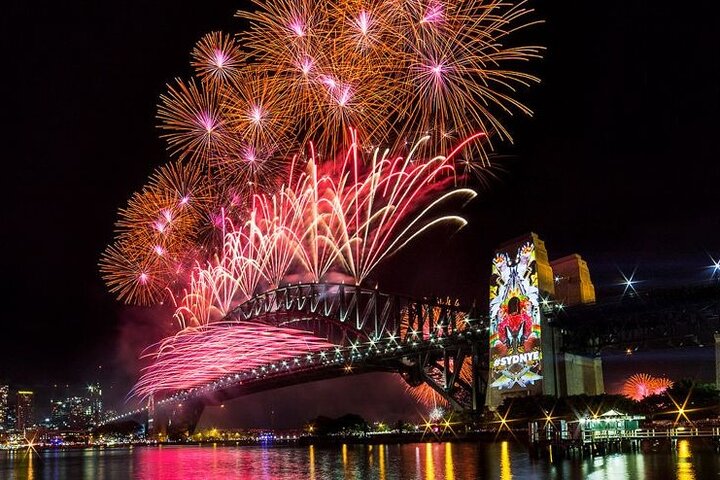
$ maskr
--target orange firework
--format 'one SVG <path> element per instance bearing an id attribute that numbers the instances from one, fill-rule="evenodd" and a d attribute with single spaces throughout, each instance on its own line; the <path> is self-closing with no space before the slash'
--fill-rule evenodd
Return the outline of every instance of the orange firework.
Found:
<path id="1" fill-rule="evenodd" d="M 444 397 L 426 383 L 423 383 L 414 387 L 406 384 L 406 391 L 417 401 L 428 407 L 443 406 L 447 406 L 447 402 Z M 470 385 L 472 384 L 472 365 L 470 359 L 466 359 L 463 364 L 460 370 L 459 376 L 461 380 Z M 442 366 L 443 362 L 439 361 L 440 366 Z"/>
<path id="2" fill-rule="evenodd" d="M 627 379 L 623 386 L 622 394 L 634 400 L 639 401 L 648 396 L 660 394 L 664 393 L 668 388 L 672 387 L 673 383 L 670 379 L 654 377 L 643 373 L 633 375 Z"/>
<path id="3" fill-rule="evenodd" d="M 235 41 L 232 37 L 221 32 L 211 32 L 203 37 L 196 45 L 192 53 L 193 60 L 191 64 L 195 69 L 197 74 L 200 78 L 221 82 L 228 80 L 234 75 L 238 73 L 243 65 L 243 59 L 244 55 Z"/>
<path id="4" fill-rule="evenodd" d="M 538 81 L 534 75 L 515 69 L 516 65 L 540 56 L 541 47 L 514 45 L 509 41 L 512 33 L 535 23 L 526 20 L 532 12 L 523 2 L 516 4 L 502 0 L 465 0 L 458 2 L 435 0 L 361 0 L 315 3 L 304 0 L 257 0 L 255 12 L 237 12 L 250 22 L 250 28 L 239 35 L 243 49 L 229 36 L 214 32 L 201 39 L 193 52 L 193 64 L 199 77 L 210 82 L 177 83 L 162 97 L 158 115 L 171 151 L 179 155 L 209 159 L 215 155 L 232 156 L 232 151 L 250 146 L 257 151 L 275 147 L 284 155 L 288 148 L 302 147 L 310 138 L 317 143 L 320 155 L 332 156 L 347 143 L 349 127 L 358 129 L 363 146 L 387 144 L 391 147 L 415 142 L 420 136 L 431 135 L 433 148 L 441 152 L 460 139 L 479 130 L 485 133 L 486 144 L 493 134 L 503 139 L 511 136 L 500 120 L 516 111 L 529 114 L 530 110 L 515 98 L 516 89 Z"/>
<path id="5" fill-rule="evenodd" d="M 168 87 L 168 93 L 160 97 L 161 103 L 158 109 L 158 117 L 161 121 L 160 128 L 167 132 L 161 135 L 167 142 L 173 153 L 178 155 L 181 159 L 187 157 L 206 161 L 214 157 L 223 148 L 231 148 L 233 138 L 227 128 L 227 120 L 222 111 L 222 96 L 220 92 L 221 86 L 214 83 L 200 83 L 195 81 L 185 82 L 177 80 L 176 85 Z"/>
<path id="6" fill-rule="evenodd" d="M 196 164 L 173 163 L 159 168 L 151 177 L 148 186 L 131 198 L 126 208 L 120 210 L 120 218 L 117 223 L 115 244 L 107 249 L 101 260 L 101 272 L 113 291 L 124 300 L 132 303 L 147 304 L 159 301 L 164 295 L 163 291 L 188 273 L 187 268 L 191 265 L 198 240 L 198 234 L 206 206 L 212 196 L 206 177 Z"/>
<path id="7" fill-rule="evenodd" d="M 301 114 L 312 115 L 307 132 L 314 138 L 337 139 L 349 125 L 370 127 L 364 138 L 370 143 L 411 141 L 429 132 L 440 146 L 445 147 L 479 129 L 488 134 L 497 133 L 500 138 L 511 138 L 498 116 L 518 111 L 529 114 L 530 110 L 514 97 L 516 89 L 538 81 L 537 77 L 507 66 L 538 57 L 542 49 L 534 46 L 515 46 L 508 42 L 510 34 L 534 23 L 525 20 L 532 11 L 522 2 L 515 4 L 501 0 L 469 0 L 454 2 L 436 0 L 332 1 L 310 7 L 305 0 L 255 1 L 258 11 L 237 13 L 251 22 L 251 29 L 241 35 L 244 45 L 265 71 L 277 72 L 304 87 L 307 94 Z"/>
<path id="8" fill-rule="evenodd" d="M 165 295 L 165 286 L 170 282 L 163 259 L 159 256 L 139 255 L 133 242 L 126 239 L 119 239 L 114 244 L 107 247 L 100 260 L 100 271 L 110 291 L 123 301 L 141 305 L 151 305 L 161 302 Z"/>
<path id="9" fill-rule="evenodd" d="M 465 221 L 454 215 L 425 223 L 436 207 L 450 197 L 471 198 L 475 193 L 467 189 L 436 196 L 415 222 L 408 213 L 425 198 L 426 188 L 417 181 L 441 166 L 442 175 L 430 175 L 428 182 L 484 170 L 484 149 L 492 135 L 510 138 L 500 119 L 514 112 L 531 113 L 515 97 L 515 90 L 538 80 L 516 67 L 540 55 L 540 47 L 513 45 L 512 33 L 533 24 L 524 2 L 500 0 L 335 0 L 319 3 L 308 0 L 255 0 L 256 11 L 237 13 L 250 22 L 248 30 L 235 37 L 214 31 L 199 40 L 191 55 L 196 77 L 170 84 L 158 107 L 161 135 L 179 162 L 157 173 L 120 213 L 115 244 L 104 254 L 100 267 L 109 286 L 125 301 L 143 303 L 155 302 L 166 288 L 187 287 L 190 268 L 195 261 L 203 265 L 222 251 L 229 225 L 243 225 L 250 220 L 255 195 L 283 196 L 281 185 L 288 186 L 295 165 L 310 164 L 315 174 L 303 177 L 307 186 L 333 192 L 330 199 L 322 191 L 310 204 L 326 209 L 306 213 L 309 217 L 296 234 L 302 244 L 293 259 L 318 279 L 332 267 L 346 272 L 360 283 L 378 263 L 440 220 L 463 225 Z M 359 152 L 375 154 L 354 167 L 338 154 L 349 149 L 357 159 Z M 272 285 L 289 262 L 277 260 L 276 273 L 264 275 Z M 384 186 L 379 190 L 374 176 L 356 178 L 373 169 Z M 449 147 L 462 140 L 466 157 Z M 389 150 L 401 153 L 405 159 L 390 157 Z M 306 202 L 304 192 L 292 199 Z M 329 159 L 343 163 L 339 171 Z M 433 187 L 440 191 L 452 181 Z"/>
<path id="10" fill-rule="evenodd" d="M 258 73 L 253 75 L 235 76 L 232 81 L 232 91 L 228 93 L 225 99 L 228 125 L 245 142 L 259 147 L 279 145 L 287 137 L 287 130 L 293 119 L 289 114 L 286 104 L 281 93 L 277 91 L 278 84 L 265 74 Z"/>

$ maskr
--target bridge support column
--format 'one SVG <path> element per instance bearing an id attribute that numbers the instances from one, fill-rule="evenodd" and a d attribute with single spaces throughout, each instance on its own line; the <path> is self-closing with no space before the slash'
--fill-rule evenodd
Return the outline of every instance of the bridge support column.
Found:
<path id="1" fill-rule="evenodd" d="M 193 434 L 204 409 L 205 405 L 201 399 L 188 399 L 176 404 L 154 405 L 153 411 L 149 413 L 149 418 L 153 418 L 149 425 L 148 435 L 152 438 L 161 441 L 168 440 L 177 440 Z"/>
<path id="2" fill-rule="evenodd" d="M 715 347 L 715 378 L 716 388 L 720 389 L 720 333 L 714 333 Z"/>
<path id="3" fill-rule="evenodd" d="M 481 387 L 480 370 L 480 365 L 479 348 L 477 342 L 474 342 L 472 346 L 472 355 L 471 359 L 472 365 L 472 407 L 473 413 L 478 414 L 484 405 L 484 393 L 485 393 Z"/>
<path id="4" fill-rule="evenodd" d="M 156 434 L 155 425 L 155 408 L 154 395 L 151 395 L 148 400 L 147 411 L 147 420 L 145 424 L 145 434 L 146 438 L 150 438 Z"/>

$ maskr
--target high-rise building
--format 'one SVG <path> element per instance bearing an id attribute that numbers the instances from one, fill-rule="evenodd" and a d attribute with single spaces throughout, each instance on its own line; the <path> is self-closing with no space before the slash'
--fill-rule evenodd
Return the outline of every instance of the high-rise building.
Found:
<path id="1" fill-rule="evenodd" d="M 61 430 L 78 430 L 87 428 L 92 423 L 89 415 L 90 409 L 90 403 L 88 399 L 83 397 L 69 397 L 63 400 L 55 400 L 51 401 L 51 424 L 54 429 Z"/>
<path id="2" fill-rule="evenodd" d="M 92 384 L 87 387 L 88 391 L 88 408 L 87 415 L 89 419 L 89 424 L 95 426 L 101 422 L 102 418 L 102 390 L 98 382 L 97 384 Z"/>
<path id="3" fill-rule="evenodd" d="M 0 431 L 7 430 L 7 421 L 8 399 L 9 389 L 8 385 L 0 385 Z"/>
<path id="4" fill-rule="evenodd" d="M 24 430 L 33 426 L 33 401 L 34 393 L 31 391 L 17 391 L 16 418 L 16 429 L 21 432 Z"/>
<path id="5" fill-rule="evenodd" d="M 83 430 L 91 428 L 98 425 L 102 420 L 102 391 L 99 384 L 92 384 L 87 387 L 87 396 L 72 396 L 59 400 L 51 400 L 51 414 L 50 423 L 51 427 L 57 430 Z"/>

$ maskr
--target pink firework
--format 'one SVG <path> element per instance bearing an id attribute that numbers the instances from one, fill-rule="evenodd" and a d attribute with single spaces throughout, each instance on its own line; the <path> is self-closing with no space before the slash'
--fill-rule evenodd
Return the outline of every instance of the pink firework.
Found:
<path id="1" fill-rule="evenodd" d="M 465 188 L 453 189 L 443 192 L 443 187 L 454 178 L 452 158 L 457 149 L 449 156 L 414 162 L 413 151 L 406 157 L 391 157 L 376 150 L 369 163 L 363 160 L 357 147 L 353 145 L 343 159 L 334 166 L 329 162 L 318 168 L 312 155 L 304 172 L 289 179 L 289 184 L 274 195 L 258 194 L 254 196 L 247 220 L 239 225 L 228 225 L 222 252 L 210 262 L 194 269 L 189 288 L 179 300 L 176 318 L 181 328 L 202 325 L 221 319 L 235 306 L 253 296 L 256 291 L 278 287 L 287 275 L 315 282 L 320 281 L 332 272 L 339 273 L 360 285 L 380 263 L 429 229 L 439 224 L 465 226 L 465 219 L 454 215 L 438 215 L 442 205 L 453 200 L 466 201 L 475 196 L 475 192 Z"/>
<path id="2" fill-rule="evenodd" d="M 144 357 L 152 359 L 152 364 L 143 369 L 141 376 L 132 392 L 134 396 L 144 399 L 154 394 L 184 390 L 202 386 L 221 379 L 233 378 L 237 374 L 281 370 L 294 363 L 312 365 L 314 354 L 321 351 L 331 349 L 333 345 L 307 331 L 288 328 L 275 327 L 253 322 L 220 322 L 197 328 L 188 328 L 150 348 Z"/>

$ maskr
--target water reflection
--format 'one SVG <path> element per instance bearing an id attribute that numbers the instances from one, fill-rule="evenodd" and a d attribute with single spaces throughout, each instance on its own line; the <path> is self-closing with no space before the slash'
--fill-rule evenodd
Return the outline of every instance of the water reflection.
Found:
<path id="1" fill-rule="evenodd" d="M 427 443 L 425 446 L 425 480 L 435 480 L 434 472 L 435 473 L 433 462 L 433 454 L 432 450 L 433 444 Z"/>
<path id="2" fill-rule="evenodd" d="M 310 480 L 315 480 L 315 449 L 314 445 L 311 445 L 307 448 L 309 448 L 309 472 Z"/>
<path id="3" fill-rule="evenodd" d="M 511 458 L 510 460 L 509 441 L 502 441 L 501 444 L 500 460 L 501 474 L 500 476 L 501 480 L 512 480 Z"/>
<path id="4" fill-rule="evenodd" d="M 27 475 L 28 480 L 30 480 L 34 479 L 34 468 L 33 466 L 35 461 L 34 456 L 32 452 L 28 452 L 27 454 L 28 460 L 28 477 Z"/>
<path id="5" fill-rule="evenodd" d="M 445 476 L 446 480 L 454 480 L 454 476 L 455 468 L 453 463 L 452 452 L 452 443 L 445 443 Z"/>
<path id="6" fill-rule="evenodd" d="M 524 448 L 514 442 L 487 444 L 462 443 L 391 445 L 354 445 L 263 448 L 258 447 L 188 446 L 141 447 L 135 448 L 42 451 L 33 457 L 23 452 L 0 452 L 0 480 L 43 480 L 108 479 L 171 480 L 188 478 L 258 480 L 322 480 L 369 479 L 392 480 L 535 479 L 630 479 L 634 478 L 695 480 L 720 471 L 720 456 L 702 444 L 684 440 L 677 443 L 677 451 L 666 450 L 654 453 L 613 454 L 608 456 L 569 460 L 556 457 L 554 463 L 531 460 Z"/>
<path id="7" fill-rule="evenodd" d="M 379 480 L 385 480 L 386 476 L 385 469 L 386 469 L 385 462 L 385 451 L 387 447 L 383 445 L 379 445 L 379 449 L 378 450 L 379 454 L 379 458 L 378 462 L 379 466 Z"/>
<path id="8" fill-rule="evenodd" d="M 691 460 L 692 454 L 690 448 L 690 442 L 686 439 L 678 440 L 678 451 L 677 474 L 678 480 L 695 480 L 694 468 Z"/>

